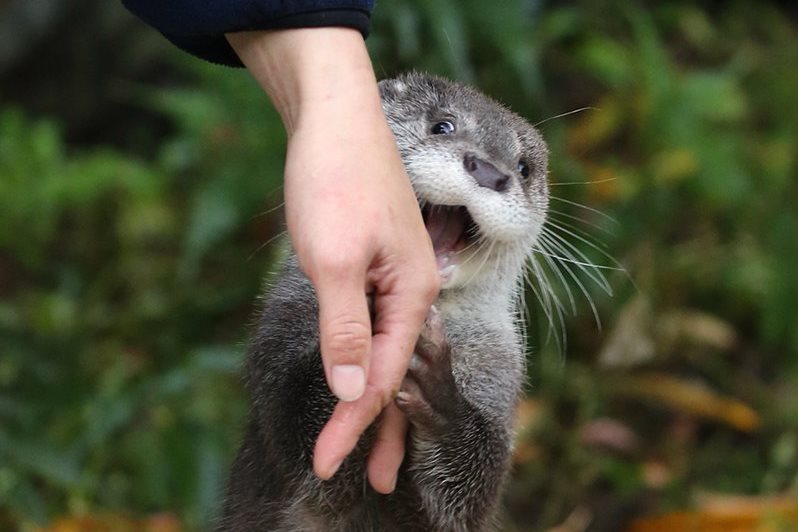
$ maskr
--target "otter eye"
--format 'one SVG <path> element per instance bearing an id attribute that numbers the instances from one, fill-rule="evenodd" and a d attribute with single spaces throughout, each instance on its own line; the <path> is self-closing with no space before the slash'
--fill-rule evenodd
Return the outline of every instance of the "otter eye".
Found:
<path id="1" fill-rule="evenodd" d="M 522 159 L 518 162 L 517 170 L 522 176 L 524 178 L 528 178 L 530 171 L 529 167 L 527 163 L 527 162 Z"/>
<path id="2" fill-rule="evenodd" d="M 442 121 L 435 124 L 431 129 L 431 133 L 437 135 L 446 135 L 451 134 L 455 131 L 455 127 L 453 123 L 448 121 Z"/>

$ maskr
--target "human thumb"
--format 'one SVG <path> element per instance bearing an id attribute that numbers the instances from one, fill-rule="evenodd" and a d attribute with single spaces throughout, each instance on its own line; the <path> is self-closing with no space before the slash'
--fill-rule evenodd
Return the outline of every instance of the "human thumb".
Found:
<path id="1" fill-rule="evenodd" d="M 328 383 L 333 394 L 343 401 L 355 401 L 364 394 L 367 379 L 371 347 L 372 331 L 366 296 L 362 281 L 343 282 L 340 278 L 331 283 L 320 282 L 316 288 L 319 301 L 320 339 L 321 354 Z"/>

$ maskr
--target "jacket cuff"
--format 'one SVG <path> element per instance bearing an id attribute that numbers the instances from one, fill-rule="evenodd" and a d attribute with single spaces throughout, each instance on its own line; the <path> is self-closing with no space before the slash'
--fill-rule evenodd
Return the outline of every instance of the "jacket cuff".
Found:
<path id="1" fill-rule="evenodd" d="M 360 31 L 365 39 L 368 35 L 370 28 L 370 12 L 354 9 L 330 9 L 289 15 L 271 20 L 253 27 L 241 27 L 230 30 L 230 32 L 243 31 L 328 27 L 348 27 Z M 191 54 L 214 63 L 236 67 L 243 67 L 241 61 L 223 34 L 194 36 L 164 34 L 166 38 L 178 47 Z"/>

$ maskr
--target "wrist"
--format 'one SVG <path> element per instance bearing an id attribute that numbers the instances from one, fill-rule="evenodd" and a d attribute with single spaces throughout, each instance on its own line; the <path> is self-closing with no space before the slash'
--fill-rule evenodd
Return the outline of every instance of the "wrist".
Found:
<path id="1" fill-rule="evenodd" d="M 355 30 L 337 27 L 326 27 L 267 31 L 245 32 L 227 34 L 227 38 L 249 71 L 267 93 L 280 114 L 290 136 L 308 115 L 315 115 L 321 112 L 345 112 L 348 108 L 379 109 L 379 96 L 371 63 L 362 36 Z"/>

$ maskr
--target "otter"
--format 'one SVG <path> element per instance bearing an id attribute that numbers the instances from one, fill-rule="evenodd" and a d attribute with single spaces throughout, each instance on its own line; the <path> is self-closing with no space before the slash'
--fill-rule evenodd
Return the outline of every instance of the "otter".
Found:
<path id="1" fill-rule="evenodd" d="M 423 328 L 402 387 L 395 400 L 410 422 L 407 450 L 394 493 L 382 495 L 369 488 L 364 465 L 375 433 L 372 425 L 332 479 L 321 482 L 311 470 L 314 442 L 337 402 L 326 385 L 319 350 L 318 305 L 313 288 L 290 254 L 267 296 L 247 356 L 247 385 L 251 398 L 251 413 L 244 439 L 231 470 L 220 529 L 228 531 L 474 531 L 495 529 L 502 488 L 509 470 L 513 441 L 513 416 L 525 376 L 525 349 L 519 314 L 525 266 L 540 235 L 548 210 L 547 147 L 537 130 L 524 119 L 473 88 L 432 76 L 414 73 L 379 82 L 384 112 L 393 132 L 433 244 L 443 287 Z"/>

